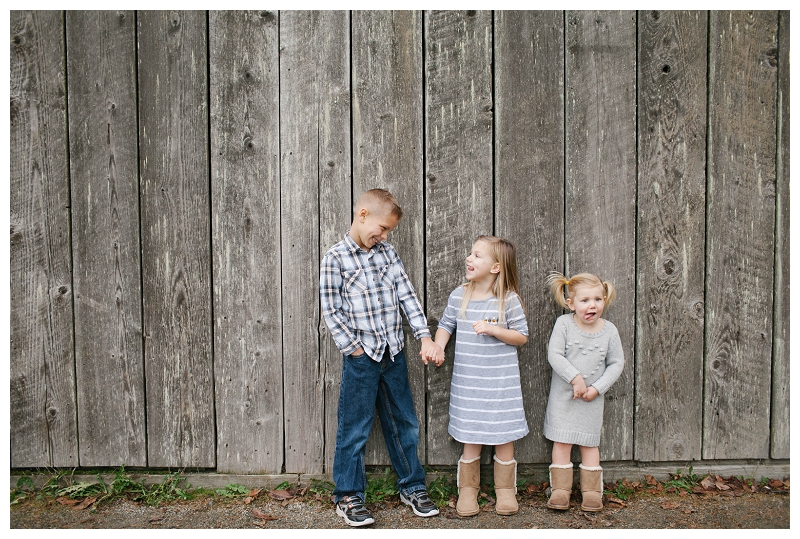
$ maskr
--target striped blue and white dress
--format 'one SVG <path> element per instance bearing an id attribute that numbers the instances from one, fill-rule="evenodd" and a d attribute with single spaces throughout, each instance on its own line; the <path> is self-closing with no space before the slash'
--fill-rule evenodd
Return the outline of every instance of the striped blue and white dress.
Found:
<path id="1" fill-rule="evenodd" d="M 470 301 L 463 318 L 458 318 L 464 287 L 460 286 L 450 294 L 447 305 L 438 327 L 455 336 L 455 356 L 451 384 L 448 433 L 460 443 L 487 445 L 500 445 L 520 439 L 529 432 L 524 410 L 517 353 L 517 348 L 488 335 L 477 335 L 472 326 L 478 319 L 499 322 L 498 302 L 495 297 Z M 503 327 L 515 330 L 527 337 L 528 330 L 526 318 L 517 293 L 509 292 L 505 306 L 505 320 Z"/>

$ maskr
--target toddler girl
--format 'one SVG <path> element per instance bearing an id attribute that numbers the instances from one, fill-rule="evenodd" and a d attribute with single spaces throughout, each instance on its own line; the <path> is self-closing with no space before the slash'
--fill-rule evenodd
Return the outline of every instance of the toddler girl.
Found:
<path id="1" fill-rule="evenodd" d="M 449 433 L 458 441 L 464 444 L 462 457 L 458 461 L 457 480 L 459 495 L 456 510 L 460 516 L 471 516 L 480 512 L 477 501 L 480 483 L 480 456 L 483 445 L 495 445 L 494 466 L 495 491 L 497 496 L 495 511 L 502 516 L 518 512 L 516 496 L 516 465 L 513 442 L 525 436 L 529 431 L 524 412 L 516 347 L 527 342 L 527 322 L 518 291 L 515 247 L 509 240 L 483 235 L 477 238 L 466 261 L 466 282 L 451 293 L 434 340 L 443 350 L 455 330 L 456 334 L 455 354 L 451 385 Z M 444 359 L 444 353 L 434 349 L 427 356 L 439 366 Z"/>
<path id="2" fill-rule="evenodd" d="M 624 365 L 622 345 L 616 328 L 612 323 L 602 318 L 605 307 L 615 299 L 615 289 L 610 283 L 602 281 L 595 275 L 582 273 L 568 279 L 560 273 L 553 273 L 546 280 L 557 303 L 573 312 L 561 316 L 556 320 L 548 346 L 548 360 L 552 368 L 551 384 L 544 425 L 544 436 L 553 442 L 550 482 L 552 491 L 547 506 L 553 509 L 568 510 L 573 480 L 573 466 L 571 462 L 572 444 L 580 445 L 581 461 L 580 468 L 581 510 L 594 512 L 602 510 L 603 475 L 600 465 L 599 444 L 603 418 L 604 394 L 621 375 Z"/>

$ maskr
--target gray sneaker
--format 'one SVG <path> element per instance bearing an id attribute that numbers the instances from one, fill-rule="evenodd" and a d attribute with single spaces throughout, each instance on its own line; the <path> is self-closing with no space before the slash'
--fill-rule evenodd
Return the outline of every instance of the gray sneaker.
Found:
<path id="1" fill-rule="evenodd" d="M 374 519 L 369 511 L 365 506 L 360 497 L 356 496 L 343 496 L 336 504 L 336 513 L 343 518 L 348 525 L 353 526 L 364 526 L 374 523 Z"/>
<path id="2" fill-rule="evenodd" d="M 410 505 L 417 516 L 426 517 L 434 516 L 439 514 L 439 511 L 434 502 L 430 498 L 426 490 L 419 490 L 406 495 L 401 492 L 400 495 L 401 501 L 405 504 Z"/>

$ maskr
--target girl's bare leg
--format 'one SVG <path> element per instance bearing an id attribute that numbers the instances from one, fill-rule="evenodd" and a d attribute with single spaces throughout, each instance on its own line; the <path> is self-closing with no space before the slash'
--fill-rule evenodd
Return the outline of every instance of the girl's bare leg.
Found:
<path id="1" fill-rule="evenodd" d="M 509 462 L 514 460 L 514 446 L 513 442 L 509 442 L 501 445 L 495 446 L 495 453 L 498 459 L 505 462 Z"/>
<path id="2" fill-rule="evenodd" d="M 469 461 L 475 458 L 480 457 L 483 445 L 479 444 L 464 444 L 463 451 L 463 460 Z"/>
<path id="3" fill-rule="evenodd" d="M 566 444 L 554 441 L 552 451 L 552 464 L 562 466 L 571 464 L 571 456 L 572 444 Z"/>
<path id="4" fill-rule="evenodd" d="M 600 466 L 600 462 L 599 447 L 588 447 L 580 446 L 581 460 L 581 464 L 586 467 L 595 467 Z"/>

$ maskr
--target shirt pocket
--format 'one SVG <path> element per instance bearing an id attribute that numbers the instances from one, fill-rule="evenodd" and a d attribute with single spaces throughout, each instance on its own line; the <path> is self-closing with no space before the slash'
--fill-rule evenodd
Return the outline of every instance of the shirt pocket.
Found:
<path id="1" fill-rule="evenodd" d="M 365 273 L 362 269 L 354 269 L 356 270 L 345 271 L 343 277 L 345 290 L 349 293 L 364 293 L 367 289 L 367 281 Z"/>

